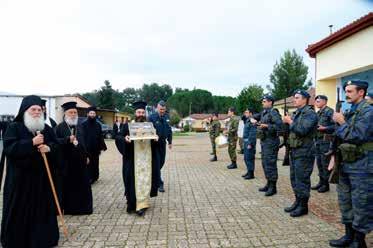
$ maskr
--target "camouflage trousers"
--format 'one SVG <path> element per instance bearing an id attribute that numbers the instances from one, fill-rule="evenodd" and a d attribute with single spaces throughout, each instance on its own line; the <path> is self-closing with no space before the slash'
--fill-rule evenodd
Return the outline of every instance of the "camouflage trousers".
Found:
<path id="1" fill-rule="evenodd" d="M 215 139 L 218 138 L 214 136 L 210 136 L 211 143 L 212 147 L 212 151 L 213 155 L 217 156 L 216 155 L 216 144 Z"/>
<path id="2" fill-rule="evenodd" d="M 228 140 L 229 143 L 228 147 L 228 151 L 230 158 L 232 162 L 236 162 L 237 158 L 236 149 L 237 143 L 237 139 L 239 138 L 235 137 L 229 137 Z"/>
<path id="3" fill-rule="evenodd" d="M 315 156 L 319 173 L 320 182 L 325 184 L 328 183 L 330 172 L 328 169 L 329 162 L 330 160 L 330 156 L 325 156 L 325 153 L 327 153 L 329 149 L 330 143 L 321 140 L 317 140 L 315 143 Z"/>
<path id="4" fill-rule="evenodd" d="M 243 138 L 238 138 L 239 147 L 242 152 L 244 149 L 244 143 Z"/>
<path id="5" fill-rule="evenodd" d="M 366 234 L 373 230 L 373 152 L 370 152 L 370 160 L 366 157 L 357 162 L 355 162 L 357 166 L 354 168 L 353 164 L 348 164 L 347 166 L 343 166 L 339 176 L 339 182 L 337 186 L 339 209 L 340 207 L 342 224 L 352 223 L 354 229 Z"/>
<path id="6" fill-rule="evenodd" d="M 292 149 L 290 152 L 290 176 L 291 184 L 294 194 L 300 198 L 310 198 L 311 179 L 310 178 L 313 170 L 314 164 L 314 154 L 310 151 L 312 151 L 312 146 L 307 148 Z"/>
<path id="7" fill-rule="evenodd" d="M 277 161 L 278 157 L 279 143 L 280 143 L 278 139 L 272 140 L 268 140 L 268 139 L 264 141 L 261 141 L 261 151 L 262 165 L 265 176 L 265 178 L 269 181 L 277 181 L 278 177 Z"/>

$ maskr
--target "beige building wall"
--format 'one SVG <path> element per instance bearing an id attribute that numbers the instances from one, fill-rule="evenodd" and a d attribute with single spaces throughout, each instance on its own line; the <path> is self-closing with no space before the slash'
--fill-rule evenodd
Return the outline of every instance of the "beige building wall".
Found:
<path id="1" fill-rule="evenodd" d="M 328 106 L 334 109 L 336 104 L 336 100 L 337 96 L 336 95 L 337 79 L 330 79 L 328 80 L 320 80 L 316 82 L 316 95 L 326 95 L 328 98 Z"/>
<path id="2" fill-rule="evenodd" d="M 343 76 L 373 68 L 373 25 L 340 41 L 322 50 L 316 54 L 316 81 L 335 78 L 339 78 Z"/>

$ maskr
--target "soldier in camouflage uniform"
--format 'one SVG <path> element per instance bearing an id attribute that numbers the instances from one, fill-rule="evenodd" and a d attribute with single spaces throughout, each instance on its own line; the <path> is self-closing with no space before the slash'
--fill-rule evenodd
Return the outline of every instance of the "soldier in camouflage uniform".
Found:
<path id="1" fill-rule="evenodd" d="M 350 109 L 344 116 L 340 113 L 334 113 L 333 119 L 338 125 L 336 132 L 337 137 L 342 141 L 338 148 L 342 162 L 339 168 L 339 181 L 337 187 L 339 205 L 342 217 L 342 222 L 345 226 L 346 233 L 343 237 L 337 240 L 331 240 L 330 245 L 334 247 L 367 247 L 365 241 L 365 235 L 373 230 L 373 106 L 364 99 L 368 86 L 368 82 L 357 80 L 351 80 L 345 85 L 346 99 L 348 103 L 352 104 Z"/>
<path id="2" fill-rule="evenodd" d="M 329 150 L 330 144 L 332 140 L 335 124 L 332 118 L 334 113 L 333 109 L 327 106 L 327 102 L 328 98 L 324 95 L 318 95 L 315 99 L 315 105 L 319 109 L 317 113 L 318 117 L 318 125 L 316 134 L 315 139 L 315 156 L 317 164 L 319 175 L 319 183 L 313 187 L 311 187 L 312 190 L 316 190 L 320 193 L 323 193 L 329 191 L 329 181 L 330 172 L 328 168 L 330 157 L 325 155 Z"/>
<path id="3" fill-rule="evenodd" d="M 316 113 L 308 103 L 310 96 L 305 90 L 296 90 L 293 96 L 294 100 L 294 104 L 297 109 L 291 117 L 286 115 L 283 119 L 284 123 L 289 124 L 289 136 L 288 140 L 290 149 L 290 175 L 291 183 L 296 201 L 289 207 L 285 208 L 285 212 L 290 212 L 290 217 L 296 217 L 304 215 L 308 213 L 308 202 L 310 195 L 310 178 L 314 164 L 314 135 L 316 131 L 318 119 Z"/>
<path id="4" fill-rule="evenodd" d="M 281 129 L 282 125 L 281 115 L 279 114 L 278 110 L 273 108 L 274 98 L 270 95 L 265 95 L 262 99 L 263 110 L 260 114 L 260 122 L 256 124 L 258 125 L 257 132 L 257 136 L 261 142 L 261 150 L 262 164 L 264 172 L 267 182 L 264 187 L 259 188 L 259 191 L 265 192 L 265 196 L 271 196 L 277 193 L 277 189 L 276 186 L 278 178 L 277 161 L 278 157 L 278 153 L 280 142 L 278 135 L 278 133 Z"/>
<path id="5" fill-rule="evenodd" d="M 212 146 L 212 153 L 213 157 L 209 160 L 212 161 L 210 162 L 217 161 L 216 148 L 216 146 L 215 139 L 219 136 L 220 132 L 221 125 L 219 120 L 218 119 L 218 113 L 214 113 L 211 120 L 209 128 L 209 134 Z"/>
<path id="6" fill-rule="evenodd" d="M 230 118 L 227 124 L 227 128 L 224 133 L 228 136 L 228 144 L 229 142 L 228 148 L 228 152 L 231 160 L 231 164 L 226 167 L 229 169 L 235 169 L 237 168 L 237 164 L 236 162 L 237 158 L 236 149 L 238 137 L 237 133 L 238 129 L 238 125 L 241 118 L 235 115 L 236 111 L 235 108 L 231 107 L 228 111 L 228 115 Z"/>

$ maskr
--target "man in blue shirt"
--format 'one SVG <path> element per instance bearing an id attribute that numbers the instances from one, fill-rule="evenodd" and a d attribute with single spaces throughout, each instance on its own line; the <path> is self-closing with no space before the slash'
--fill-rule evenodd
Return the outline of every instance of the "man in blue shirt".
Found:
<path id="1" fill-rule="evenodd" d="M 160 168 L 161 170 L 165 162 L 166 152 L 166 147 L 168 142 L 168 145 L 169 149 L 172 149 L 172 133 L 171 128 L 169 122 L 169 117 L 166 113 L 166 104 L 165 102 L 161 100 L 157 105 L 157 112 L 149 116 L 148 121 L 153 123 L 154 127 L 156 130 L 157 134 L 159 137 L 159 139 L 156 145 L 156 148 L 158 152 L 158 158 L 160 163 Z M 164 187 L 164 183 L 161 177 L 161 172 L 160 174 L 160 183 L 159 192 L 165 192 Z"/>

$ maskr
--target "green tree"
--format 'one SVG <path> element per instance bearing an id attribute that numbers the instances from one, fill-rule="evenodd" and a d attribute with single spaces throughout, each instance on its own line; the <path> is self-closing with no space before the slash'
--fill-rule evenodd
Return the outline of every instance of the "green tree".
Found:
<path id="1" fill-rule="evenodd" d="M 122 92 L 118 92 L 117 95 L 117 105 L 119 110 L 124 112 L 131 113 L 133 112 L 133 110 L 131 106 L 131 104 L 140 98 L 139 91 L 138 89 L 127 87 L 129 88 L 125 88 Z"/>
<path id="2" fill-rule="evenodd" d="M 107 80 L 104 81 L 104 86 L 101 87 L 100 90 L 97 91 L 97 106 L 101 108 L 110 109 L 114 109 L 116 106 L 115 95 L 116 97 L 116 92 L 112 87 L 109 81 Z"/>
<path id="3" fill-rule="evenodd" d="M 97 90 L 96 90 L 92 92 L 83 93 L 82 96 L 89 101 L 92 105 L 96 105 L 97 107 L 98 103 L 97 94 Z"/>
<path id="4" fill-rule="evenodd" d="M 270 76 L 270 80 L 272 87 L 268 85 L 267 87 L 270 92 L 276 100 L 285 98 L 289 96 L 297 89 L 302 89 L 306 90 L 312 85 L 311 81 L 306 82 L 308 74 L 308 67 L 304 64 L 303 59 L 300 55 L 297 54 L 295 50 L 287 50 L 281 58 L 278 64 L 277 60 L 274 66 L 273 71 Z"/>
<path id="5" fill-rule="evenodd" d="M 170 125 L 173 126 L 178 125 L 181 120 L 181 118 L 179 114 L 178 114 L 176 110 L 172 109 L 171 111 L 170 109 Z"/>
<path id="6" fill-rule="evenodd" d="M 235 106 L 235 103 L 236 99 L 232 97 L 228 96 L 213 96 L 213 112 L 226 113 L 229 107 Z"/>
<path id="7" fill-rule="evenodd" d="M 251 84 L 247 87 L 246 87 L 241 91 L 236 100 L 236 105 L 238 113 L 239 114 L 243 112 L 247 107 L 253 108 L 253 109 L 258 112 L 262 109 L 261 101 L 263 94 L 264 91 L 262 87 L 256 84 Z"/>
<path id="8" fill-rule="evenodd" d="M 168 99 L 167 104 L 168 107 L 175 110 L 183 117 L 187 116 L 189 113 L 189 109 L 191 102 L 191 96 L 189 92 L 183 92 L 185 91 L 181 92 L 178 92 L 174 94 Z"/>
<path id="9" fill-rule="evenodd" d="M 149 105 L 154 106 L 161 100 L 167 101 L 169 97 L 171 97 L 173 93 L 173 91 L 171 86 L 166 84 L 162 85 L 158 85 L 157 83 L 154 83 L 150 84 L 144 84 L 140 90 L 139 91 L 139 95 L 141 99 L 146 101 Z"/>

